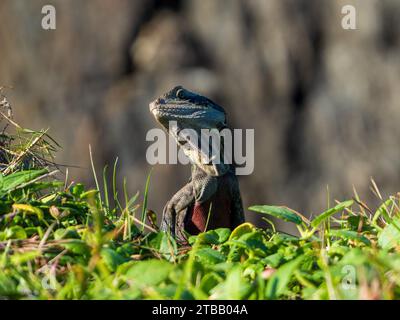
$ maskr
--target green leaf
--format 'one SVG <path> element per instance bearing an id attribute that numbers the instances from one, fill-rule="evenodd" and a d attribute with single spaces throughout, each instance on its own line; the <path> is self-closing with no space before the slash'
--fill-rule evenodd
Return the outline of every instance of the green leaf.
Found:
<path id="1" fill-rule="evenodd" d="M 336 213 L 339 212 L 352 205 L 354 201 L 352 200 L 348 200 L 350 201 L 345 201 L 338 204 L 335 207 L 331 208 L 317 216 L 311 223 L 312 228 L 313 227 L 316 227 L 331 216 Z"/>
<path id="2" fill-rule="evenodd" d="M 2 196 L 6 194 L 8 192 L 15 189 L 19 186 L 27 183 L 49 172 L 45 169 L 41 169 L 39 170 L 31 170 L 19 171 L 6 176 L 1 175 L 3 177 L 0 181 L 0 195 Z"/>
<path id="3" fill-rule="evenodd" d="M 217 264 L 225 261 L 227 259 L 226 258 L 223 254 L 218 251 L 214 250 L 210 248 L 200 248 L 194 253 L 196 258 L 198 258 L 202 263 L 207 264 Z"/>
<path id="4" fill-rule="evenodd" d="M 265 293 L 267 298 L 271 299 L 275 299 L 282 295 L 285 291 L 295 270 L 299 266 L 303 259 L 303 256 L 299 256 L 293 260 L 283 265 L 272 275 L 267 284 L 266 291 Z"/>
<path id="5" fill-rule="evenodd" d="M 281 263 L 284 259 L 283 255 L 280 253 L 278 252 L 271 255 L 270 255 L 263 259 L 263 262 L 273 268 L 277 268 Z"/>
<path id="6" fill-rule="evenodd" d="M 226 280 L 215 287 L 211 290 L 212 294 L 215 298 L 213 299 L 222 299 L 237 300 L 246 299 L 251 289 L 251 285 L 246 281 L 245 277 L 243 277 L 241 267 L 239 266 L 234 266 L 229 272 L 226 278 Z"/>
<path id="7" fill-rule="evenodd" d="M 252 251 L 260 255 L 266 256 L 265 255 L 267 248 L 263 242 L 263 238 L 261 233 L 256 231 L 255 231 L 248 233 L 244 234 L 238 239 L 234 239 L 227 243 L 237 245 L 247 250 Z"/>
<path id="8" fill-rule="evenodd" d="M 233 230 L 229 237 L 229 240 L 236 239 L 240 238 L 240 237 L 246 233 L 250 233 L 257 229 L 250 223 L 247 222 L 240 225 Z"/>
<path id="9" fill-rule="evenodd" d="M 221 244 L 227 241 L 228 240 L 231 233 L 231 230 L 228 228 L 218 228 L 220 229 L 215 229 L 214 231 L 218 236 L 218 243 Z"/>
<path id="10" fill-rule="evenodd" d="M 41 254 L 40 250 L 33 250 L 35 251 L 31 251 L 23 253 L 13 254 L 11 257 L 11 262 L 16 265 L 20 265 L 33 260 L 41 256 Z"/>
<path id="11" fill-rule="evenodd" d="M 177 254 L 177 245 L 175 239 L 167 233 L 163 232 L 159 232 L 159 233 L 153 235 L 152 233 L 151 237 L 153 237 L 149 242 L 149 246 L 153 248 L 163 255 L 163 257 L 169 261 L 173 260 Z"/>
<path id="12" fill-rule="evenodd" d="M 219 229 L 211 230 L 204 233 L 199 234 L 198 236 L 199 240 L 201 243 L 212 244 L 218 245 L 223 243 L 228 240 L 229 236 L 231 233 L 230 229 L 226 228 L 221 228 Z"/>
<path id="13" fill-rule="evenodd" d="M 17 287 L 16 283 L 13 278 L 5 274 L 0 273 L 0 296 L 4 297 L 11 296 L 11 297 L 17 294 Z"/>
<path id="14" fill-rule="evenodd" d="M 331 229 L 329 233 L 329 235 L 346 239 L 355 240 L 362 242 L 367 245 L 370 245 L 371 243 L 369 239 L 364 236 L 360 234 L 355 231 L 349 230 L 337 230 Z"/>
<path id="15" fill-rule="evenodd" d="M 5 232 L 5 238 L 8 239 L 26 239 L 27 237 L 27 235 L 24 229 L 20 226 L 13 226 L 11 227 L 6 229 Z"/>
<path id="16" fill-rule="evenodd" d="M 393 219 L 391 223 L 386 226 L 381 233 L 378 238 L 378 244 L 384 249 L 391 249 L 395 247 L 400 245 L 400 219 L 396 218 L 398 219 Z"/>
<path id="17" fill-rule="evenodd" d="M 392 199 L 388 199 L 379 206 L 374 215 L 372 221 L 373 224 L 377 224 L 376 223 L 378 219 L 381 215 L 385 218 L 387 223 L 390 223 L 392 220 L 387 211 L 387 210 L 391 210 L 389 208 L 393 205 L 393 201 Z"/>
<path id="18" fill-rule="evenodd" d="M 71 193 L 75 196 L 80 197 L 84 191 L 84 185 L 80 183 L 78 183 L 71 188 Z"/>
<path id="19" fill-rule="evenodd" d="M 204 293 L 210 294 L 210 291 L 219 283 L 220 279 L 221 278 L 214 273 L 212 272 L 205 274 L 200 283 L 200 287 Z"/>
<path id="20" fill-rule="evenodd" d="M 143 203 L 142 208 L 141 221 L 143 224 L 141 229 L 142 233 L 144 230 L 144 226 L 146 215 L 147 206 L 148 198 L 149 187 L 152 170 L 151 170 L 148 175 L 146 181 Z"/>
<path id="21" fill-rule="evenodd" d="M 29 214 L 36 214 L 39 220 L 43 220 L 44 218 L 44 214 L 42 210 L 41 209 L 28 204 L 13 204 L 12 207 L 15 210 L 19 210 L 25 212 Z"/>
<path id="22" fill-rule="evenodd" d="M 88 255 L 90 252 L 90 250 L 88 246 L 84 241 L 76 239 L 72 239 L 60 244 L 70 251 L 75 254 L 80 255 Z"/>
<path id="23" fill-rule="evenodd" d="M 142 286 L 152 286 L 157 285 L 166 280 L 173 268 L 173 265 L 163 260 L 157 260 L 153 259 L 149 260 L 136 262 L 128 269 L 125 276 L 135 284 Z"/>
<path id="24" fill-rule="evenodd" d="M 49 182 L 37 182 L 28 184 L 25 188 L 21 188 L 21 189 L 28 190 L 32 193 L 35 192 L 46 190 L 54 188 L 59 188 L 64 185 L 64 182 L 60 181 L 51 181 Z"/>
<path id="25" fill-rule="evenodd" d="M 43 204 L 50 203 L 48 202 L 54 201 L 55 197 L 56 199 L 58 195 L 58 193 L 54 193 L 50 194 L 41 199 L 41 201 Z"/>
<path id="26" fill-rule="evenodd" d="M 292 222 L 298 225 L 302 223 L 303 220 L 299 216 L 289 209 L 285 207 L 277 206 L 260 205 L 257 205 L 249 207 L 249 210 L 266 214 L 270 215 L 283 220 L 285 221 Z"/>
<path id="27" fill-rule="evenodd" d="M 79 239 L 79 235 L 77 231 L 75 229 L 71 228 L 66 229 L 62 228 L 58 228 L 54 233 L 54 235 L 53 235 L 55 240 L 68 239 Z"/>
<path id="28" fill-rule="evenodd" d="M 240 267 L 236 267 L 231 270 L 228 275 L 225 284 L 225 289 L 229 295 L 227 298 L 230 299 L 244 299 L 248 293 L 250 289 L 250 285 L 246 282 L 242 276 L 242 272 Z"/>
<path id="29" fill-rule="evenodd" d="M 110 248 L 103 248 L 101 251 L 101 256 L 106 265 L 112 272 L 116 271 L 117 267 L 127 261 L 121 255 L 114 250 Z"/>
<path id="30" fill-rule="evenodd" d="M 100 193 L 99 192 L 98 190 L 89 190 L 85 192 L 84 191 L 81 195 L 80 193 L 80 198 L 83 199 L 89 199 L 93 198 Z"/>

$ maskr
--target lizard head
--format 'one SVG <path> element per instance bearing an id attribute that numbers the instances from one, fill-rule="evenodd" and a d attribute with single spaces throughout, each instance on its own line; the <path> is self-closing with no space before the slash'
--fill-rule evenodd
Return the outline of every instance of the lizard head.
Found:
<path id="1" fill-rule="evenodd" d="M 181 86 L 177 86 L 149 104 L 150 111 L 159 123 L 168 130 L 170 121 L 175 121 L 181 129 L 186 128 L 197 130 L 200 129 L 219 129 L 226 126 L 226 115 L 224 109 L 209 99 L 205 97 L 185 89 Z"/>
<path id="2" fill-rule="evenodd" d="M 229 166 L 213 160 L 213 155 L 210 159 L 208 151 L 203 150 L 199 147 L 203 142 L 197 141 L 199 143 L 192 143 L 191 139 L 184 133 L 186 128 L 196 132 L 198 139 L 202 140 L 201 130 L 206 129 L 211 130 L 215 129 L 219 131 L 226 128 L 226 114 L 224 109 L 209 99 L 205 97 L 185 89 L 181 86 L 177 86 L 149 104 L 150 111 L 158 122 L 164 127 L 169 134 L 175 138 L 178 144 L 182 147 L 184 152 L 194 164 L 201 168 L 207 173 L 214 176 L 221 175 L 227 172 Z M 216 153 L 220 154 L 223 146 L 221 145 L 216 148 Z M 206 139 L 205 143 L 208 149 L 208 140 Z"/>

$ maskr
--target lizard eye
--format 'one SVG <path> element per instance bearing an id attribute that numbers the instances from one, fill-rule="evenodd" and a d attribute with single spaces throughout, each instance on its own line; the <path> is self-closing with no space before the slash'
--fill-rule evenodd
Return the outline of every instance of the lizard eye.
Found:
<path id="1" fill-rule="evenodd" d="M 183 89 L 179 89 L 176 94 L 177 98 L 184 99 L 185 97 L 184 91 Z"/>

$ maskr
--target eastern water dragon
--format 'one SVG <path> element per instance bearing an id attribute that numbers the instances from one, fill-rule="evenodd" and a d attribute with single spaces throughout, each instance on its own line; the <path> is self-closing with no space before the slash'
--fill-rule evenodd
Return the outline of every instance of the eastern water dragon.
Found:
<path id="1" fill-rule="evenodd" d="M 221 154 L 221 162 L 205 161 L 204 153 L 199 146 L 189 141 L 185 135 L 181 134 L 186 129 L 194 130 L 201 137 L 201 129 L 216 130 L 220 131 L 227 128 L 226 121 L 226 114 L 224 109 L 209 99 L 205 97 L 187 90 L 179 85 L 149 104 L 150 111 L 155 118 L 168 133 L 175 138 L 178 144 L 189 158 L 192 165 L 191 180 L 171 198 L 164 207 L 161 225 L 161 231 L 170 232 L 179 242 L 186 242 L 188 234 L 197 234 L 208 229 L 213 229 L 223 227 L 233 228 L 244 222 L 244 216 L 242 202 L 237 178 L 235 174 L 235 168 L 233 164 L 225 163 Z M 219 150 L 225 150 L 222 145 Z"/>

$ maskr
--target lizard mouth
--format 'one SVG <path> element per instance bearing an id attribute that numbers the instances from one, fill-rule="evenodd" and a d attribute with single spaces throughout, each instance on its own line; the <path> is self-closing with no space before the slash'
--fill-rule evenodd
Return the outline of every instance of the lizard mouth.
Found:
<path id="1" fill-rule="evenodd" d="M 159 98 L 155 100 L 149 104 L 149 106 L 150 112 L 154 112 L 155 110 L 159 109 L 159 107 L 165 104 L 165 100 L 161 98 Z"/>
<path id="2" fill-rule="evenodd" d="M 155 100 L 153 103 L 152 101 L 149 105 L 150 112 L 153 112 L 156 108 L 157 110 L 158 104 L 156 104 Z"/>

